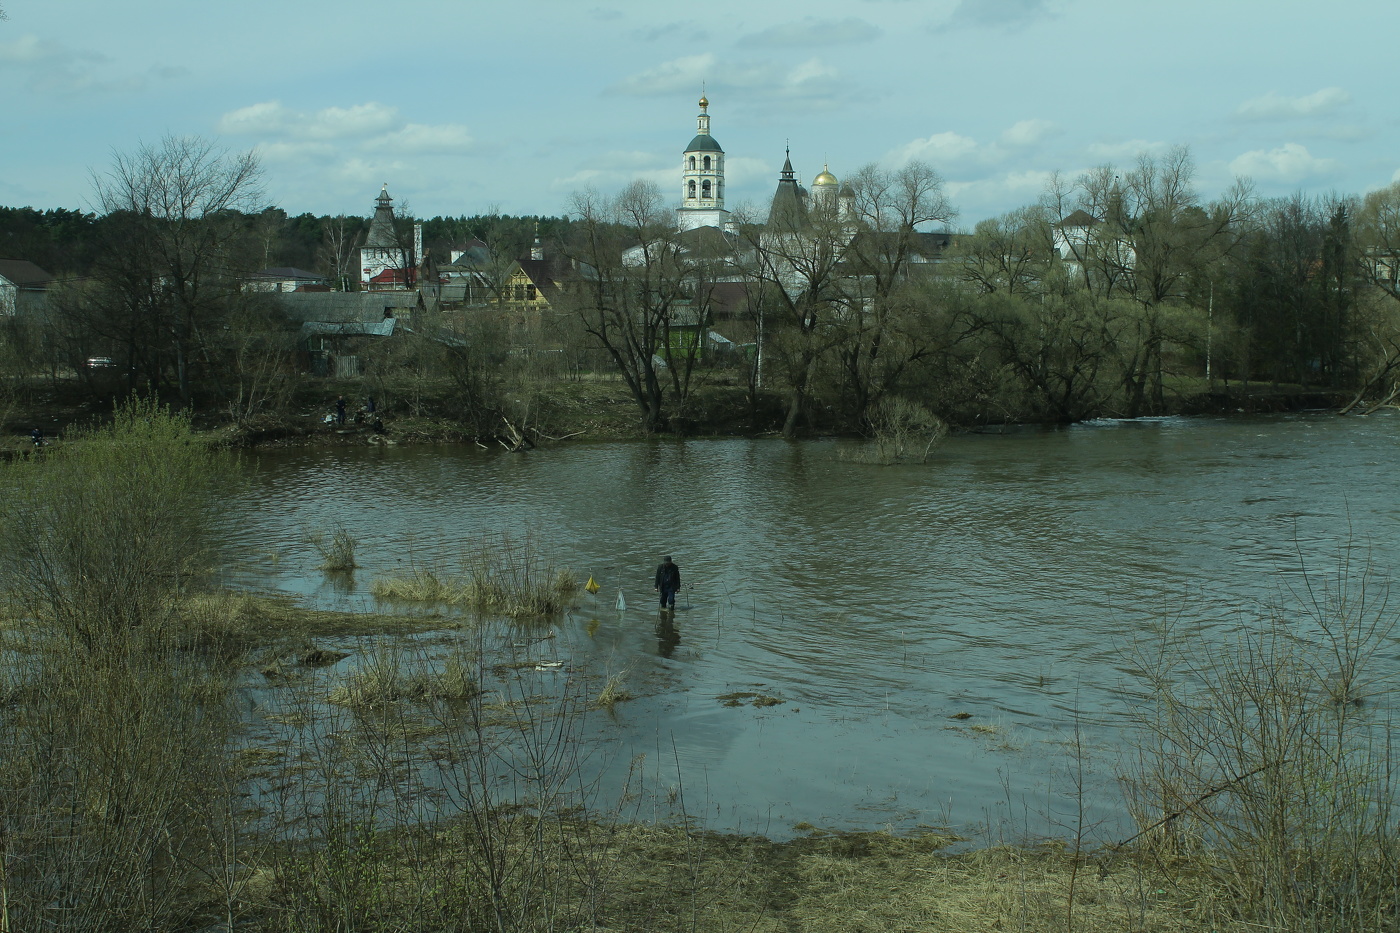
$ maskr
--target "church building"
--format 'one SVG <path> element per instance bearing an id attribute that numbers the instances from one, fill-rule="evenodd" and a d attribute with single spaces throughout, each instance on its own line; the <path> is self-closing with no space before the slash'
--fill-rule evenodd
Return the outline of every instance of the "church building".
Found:
<path id="1" fill-rule="evenodd" d="M 392 200 L 385 182 L 376 200 L 376 208 L 370 223 L 364 247 L 360 248 L 362 289 L 399 289 L 412 286 L 416 280 L 419 257 L 423 256 L 421 240 L 421 225 L 415 224 L 412 243 L 406 242 L 396 229 Z"/>

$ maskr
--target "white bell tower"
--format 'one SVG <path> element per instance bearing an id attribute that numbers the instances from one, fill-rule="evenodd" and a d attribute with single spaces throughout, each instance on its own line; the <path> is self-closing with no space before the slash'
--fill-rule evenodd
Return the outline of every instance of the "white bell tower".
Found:
<path id="1" fill-rule="evenodd" d="M 710 135 L 710 117 L 707 112 L 708 100 L 703 94 L 699 101 L 700 112 L 697 118 L 697 132 L 683 153 L 682 206 L 677 211 L 677 225 L 682 231 L 710 225 L 723 229 L 730 220 L 730 214 L 724 207 L 724 153 L 717 141 Z"/>

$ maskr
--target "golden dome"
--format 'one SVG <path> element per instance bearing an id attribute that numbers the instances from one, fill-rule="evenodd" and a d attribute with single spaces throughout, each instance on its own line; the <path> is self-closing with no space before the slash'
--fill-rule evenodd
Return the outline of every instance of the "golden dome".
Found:
<path id="1" fill-rule="evenodd" d="M 825 164 L 823 171 L 817 175 L 813 182 L 813 187 L 822 186 L 837 186 L 838 182 L 837 178 L 829 172 L 829 168 Z"/>
<path id="2" fill-rule="evenodd" d="M 707 97 L 702 94 L 701 98 L 699 100 L 699 105 L 702 110 L 706 109 L 708 105 L 708 101 Z"/>

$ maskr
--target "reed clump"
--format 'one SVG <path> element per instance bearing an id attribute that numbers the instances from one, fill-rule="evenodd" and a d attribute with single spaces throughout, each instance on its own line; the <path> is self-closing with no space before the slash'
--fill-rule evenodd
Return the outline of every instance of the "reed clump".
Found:
<path id="1" fill-rule="evenodd" d="M 415 569 L 407 575 L 377 578 L 371 585 L 371 593 L 376 599 L 406 602 L 418 602 L 448 605 L 461 605 L 465 599 L 463 580 L 425 569 Z"/>
<path id="2" fill-rule="evenodd" d="M 355 555 L 359 541 L 343 526 L 337 525 L 328 536 L 324 531 L 317 531 L 308 535 L 307 540 L 321 557 L 320 569 L 328 573 L 350 573 L 358 567 Z"/>
<path id="3" fill-rule="evenodd" d="M 556 567 L 542 555 L 532 539 L 517 540 L 505 535 L 485 536 L 462 557 L 457 573 L 419 567 L 404 575 L 377 579 L 371 586 L 371 593 L 380 599 L 419 602 L 462 607 L 481 614 L 499 615 L 515 619 L 546 618 L 561 613 L 572 606 L 579 590 L 578 579 L 572 571 Z"/>
<path id="4" fill-rule="evenodd" d="M 376 645 L 355 669 L 330 691 L 327 698 L 331 703 L 357 710 L 367 710 L 385 707 L 403 701 L 424 703 L 434 701 L 460 701 L 472 698 L 481 692 L 476 672 L 468 659 L 455 655 L 449 656 L 437 666 L 422 661 L 412 666 L 401 650 L 391 643 L 383 642 Z"/>

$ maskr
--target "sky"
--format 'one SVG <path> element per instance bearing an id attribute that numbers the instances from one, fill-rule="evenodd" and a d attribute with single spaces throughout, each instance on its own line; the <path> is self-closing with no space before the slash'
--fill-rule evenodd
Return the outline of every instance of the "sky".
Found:
<path id="1" fill-rule="evenodd" d="M 1036 201 L 1056 172 L 1067 181 L 1106 163 L 1129 171 L 1141 156 L 1189 146 L 1202 198 L 1216 198 L 1238 177 L 1248 177 L 1262 196 L 1360 194 L 1400 181 L 1400 108 L 1396 94 L 1400 4 L 1392 0 L 848 0 L 669 2 L 665 0 L 425 0 L 401 6 L 363 0 L 249 0 L 224 4 L 169 0 L 0 0 L 0 206 L 91 209 L 93 182 L 115 157 L 168 136 L 199 136 L 229 150 L 258 152 L 266 201 L 291 213 L 369 215 L 382 184 L 415 215 L 565 214 L 578 192 L 614 193 L 636 178 L 652 180 L 679 205 L 681 151 L 694 134 L 701 87 L 710 101 L 711 131 L 727 154 L 726 206 L 765 212 L 788 146 L 798 176 L 806 185 L 826 164 L 840 178 L 871 162 L 893 168 L 921 158 L 941 174 L 960 229 Z"/>

